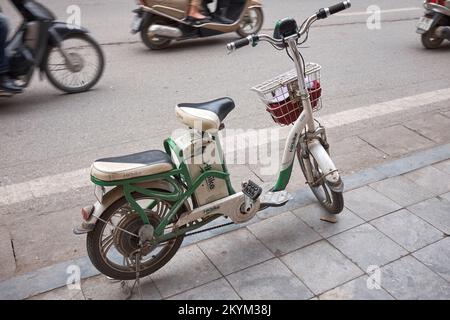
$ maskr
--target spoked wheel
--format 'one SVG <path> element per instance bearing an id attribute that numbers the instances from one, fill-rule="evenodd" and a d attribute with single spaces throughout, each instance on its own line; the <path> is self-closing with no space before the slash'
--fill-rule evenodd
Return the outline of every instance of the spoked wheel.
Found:
<path id="1" fill-rule="evenodd" d="M 98 270 L 105 275 L 118 280 L 131 280 L 136 278 L 136 272 L 139 271 L 139 278 L 150 275 L 162 267 L 172 258 L 179 248 L 185 236 L 181 236 L 154 246 L 148 246 L 140 244 L 139 233 L 144 224 L 139 215 L 132 209 L 124 196 L 111 206 L 100 216 L 106 223 L 99 221 L 93 231 L 87 235 L 87 250 L 91 261 Z M 156 201 L 158 203 L 151 209 L 145 209 L 151 225 L 156 228 L 160 222 L 168 213 L 171 207 L 170 203 L 150 197 L 141 195 L 133 195 L 137 202 L 143 209 L 148 207 Z M 175 218 L 166 228 L 164 233 L 175 231 L 175 224 L 179 217 L 177 214 Z M 186 208 L 182 207 L 179 212 L 184 212 Z"/>
<path id="2" fill-rule="evenodd" d="M 149 49 L 154 50 L 161 50 L 169 47 L 172 41 L 171 39 L 166 38 L 152 34 L 151 34 L 149 30 L 152 25 L 156 24 L 167 25 L 168 21 L 164 19 L 160 18 L 154 19 L 149 19 L 143 24 L 141 32 L 141 38 L 143 42 Z"/>
<path id="3" fill-rule="evenodd" d="M 428 49 L 437 49 L 441 45 L 444 40 L 444 39 L 437 37 L 436 32 L 436 28 L 433 28 L 427 32 L 423 34 L 422 33 L 421 39 L 423 46 Z"/>
<path id="4" fill-rule="evenodd" d="M 244 38 L 250 35 L 258 33 L 261 29 L 263 25 L 264 21 L 264 16 L 262 8 L 249 8 L 245 14 L 238 30 L 237 31 L 238 35 Z"/>
<path id="5" fill-rule="evenodd" d="M 313 193 L 323 207 L 330 213 L 334 214 L 338 214 L 343 211 L 344 203 L 343 196 L 342 192 L 336 192 L 330 189 L 319 166 L 317 162 L 309 152 L 305 159 L 302 155 L 302 151 L 297 147 L 297 157 L 299 161 L 302 171 L 306 180 L 308 167 L 311 171 L 314 182 L 312 183 L 308 183 Z"/>
<path id="6" fill-rule="evenodd" d="M 65 37 L 61 44 L 64 55 L 59 48 L 54 47 L 49 50 L 45 68 L 46 75 L 51 83 L 57 88 L 67 93 L 78 93 L 87 91 L 93 87 L 99 80 L 103 74 L 104 66 L 104 55 L 98 43 L 87 34 L 72 34 Z"/>

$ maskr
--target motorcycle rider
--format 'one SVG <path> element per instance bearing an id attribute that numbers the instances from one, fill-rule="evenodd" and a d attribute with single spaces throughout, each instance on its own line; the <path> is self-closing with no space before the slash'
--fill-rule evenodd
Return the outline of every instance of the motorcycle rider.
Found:
<path id="1" fill-rule="evenodd" d="M 6 42 L 8 34 L 8 24 L 6 16 L 2 12 L 1 6 L 0 8 L 0 91 L 5 91 L 11 93 L 18 93 L 22 92 L 22 88 L 15 85 L 13 81 L 8 77 L 9 66 L 8 59 L 5 51 L 6 47 Z"/>
<path id="2" fill-rule="evenodd" d="M 235 21 L 227 17 L 228 8 L 233 4 L 233 5 L 237 5 L 242 6 L 245 4 L 245 0 L 217 0 L 217 4 L 216 9 L 211 15 L 213 19 L 214 20 L 224 24 L 233 24 Z M 206 8 L 206 4 L 213 2 L 215 0 L 205 0 L 205 6 Z"/>

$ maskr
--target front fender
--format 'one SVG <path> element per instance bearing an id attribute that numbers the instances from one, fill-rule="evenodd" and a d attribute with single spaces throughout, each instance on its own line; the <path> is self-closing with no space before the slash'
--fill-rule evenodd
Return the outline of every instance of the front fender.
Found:
<path id="1" fill-rule="evenodd" d="M 86 34 L 90 32 L 88 30 L 80 26 L 68 24 L 63 22 L 54 21 L 48 29 L 48 43 L 46 53 L 39 66 L 41 73 L 41 79 L 45 70 L 45 66 L 47 62 L 48 55 L 51 49 L 55 47 L 58 47 L 60 43 L 63 39 L 69 35 L 76 34 Z"/>
<path id="2" fill-rule="evenodd" d="M 51 26 L 50 26 L 48 30 L 49 34 L 49 45 L 53 47 L 58 46 L 62 39 L 64 39 L 67 35 L 76 34 L 85 34 L 90 32 L 86 29 L 80 26 L 69 24 L 62 22 L 53 22 Z"/>
<path id="3" fill-rule="evenodd" d="M 74 229 L 73 231 L 76 235 L 87 233 L 92 231 L 99 220 L 98 218 L 114 203 L 121 198 L 124 197 L 122 186 L 117 186 L 106 193 L 103 197 L 102 202 L 97 201 L 94 205 L 94 209 L 89 219 L 83 222 L 81 226 Z M 154 189 L 163 190 L 169 192 L 173 192 L 175 188 L 171 184 L 165 181 L 159 180 L 161 181 L 156 181 L 144 182 L 136 185 L 136 186 L 148 189 Z M 186 201 L 184 204 L 189 212 L 190 210 L 190 204 Z"/>
<path id="4" fill-rule="evenodd" d="M 339 192 L 343 192 L 344 186 L 342 180 L 338 171 L 335 165 L 330 157 L 328 153 L 322 145 L 319 140 L 315 139 L 308 143 L 308 148 L 310 152 L 313 156 L 322 172 L 325 176 L 325 180 L 332 191 Z"/>

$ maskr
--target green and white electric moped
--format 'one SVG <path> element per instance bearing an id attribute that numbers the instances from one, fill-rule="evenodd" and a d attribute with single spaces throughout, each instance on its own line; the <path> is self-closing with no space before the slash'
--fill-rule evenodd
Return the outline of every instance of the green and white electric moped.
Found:
<path id="1" fill-rule="evenodd" d="M 263 192 L 262 188 L 251 181 L 242 184 L 242 190 L 235 191 L 232 186 L 219 139 L 219 132 L 223 127 L 223 120 L 234 107 L 234 103 L 229 97 L 199 104 L 179 104 L 176 108 L 176 114 L 180 121 L 188 127 L 187 133 L 176 139 L 170 138 L 164 141 L 165 151 L 153 150 L 121 157 L 100 159 L 93 163 L 91 170 L 91 180 L 96 186 L 97 203 L 82 209 L 83 223 L 73 231 L 77 234 L 87 234 L 87 251 L 93 265 L 102 273 L 111 278 L 122 280 L 138 279 L 151 274 L 165 265 L 178 250 L 185 236 L 195 233 L 200 228 L 220 217 L 226 217 L 233 223 L 243 223 L 253 218 L 257 212 L 269 207 L 282 206 L 291 199 L 285 190 L 289 182 L 296 156 L 299 162 L 307 183 L 324 208 L 331 214 L 339 214 L 343 208 L 343 185 L 339 173 L 329 155 L 325 130 L 314 118 L 313 111 L 321 106 L 320 65 L 311 63 L 306 65 L 297 47 L 307 40 L 308 33 L 313 22 L 351 7 L 350 1 L 345 1 L 331 7 L 321 9 L 309 18 L 299 27 L 294 19 L 283 19 L 277 23 L 273 37 L 266 35 L 252 35 L 227 45 L 229 52 L 248 45 L 256 46 L 261 42 L 268 42 L 277 49 L 286 50 L 295 64 L 295 69 L 253 88 L 257 92 L 275 121 L 282 125 L 292 125 L 287 139 L 277 182 L 269 191 Z M 215 161 L 205 161 L 205 153 L 210 154 Z"/>

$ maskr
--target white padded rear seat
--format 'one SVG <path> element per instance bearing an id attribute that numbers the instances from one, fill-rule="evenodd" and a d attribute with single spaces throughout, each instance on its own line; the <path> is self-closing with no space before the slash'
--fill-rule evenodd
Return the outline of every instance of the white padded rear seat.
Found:
<path id="1" fill-rule="evenodd" d="M 157 150 L 152 150 L 144 152 L 124 156 L 107 158 L 96 160 L 91 167 L 91 175 L 96 178 L 103 181 L 113 181 L 129 179 L 144 176 L 152 175 L 165 172 L 172 170 L 174 166 L 169 155 L 163 151 Z"/>

